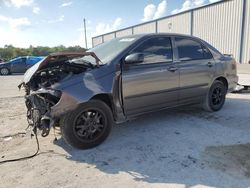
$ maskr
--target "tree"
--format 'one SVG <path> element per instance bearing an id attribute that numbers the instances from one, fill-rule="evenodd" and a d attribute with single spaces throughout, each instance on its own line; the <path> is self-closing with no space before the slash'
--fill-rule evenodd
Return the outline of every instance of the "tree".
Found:
<path id="1" fill-rule="evenodd" d="M 58 52 L 69 51 L 73 52 L 86 51 L 86 49 L 79 46 L 74 46 L 68 47 L 68 48 L 62 45 L 57 46 L 52 48 L 44 46 L 32 47 L 34 46 L 30 45 L 29 48 L 17 48 L 11 45 L 5 45 L 4 48 L 0 48 L 0 58 L 1 58 L 7 61 L 16 57 L 23 56 L 46 56 L 52 53 Z"/>

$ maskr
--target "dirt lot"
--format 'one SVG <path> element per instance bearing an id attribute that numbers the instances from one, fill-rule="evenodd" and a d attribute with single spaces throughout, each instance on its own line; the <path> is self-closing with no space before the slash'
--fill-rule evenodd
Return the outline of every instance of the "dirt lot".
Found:
<path id="1" fill-rule="evenodd" d="M 210 187 L 241 188 L 250 186 L 250 94 L 229 94 L 224 109 L 216 113 L 206 113 L 195 107 L 155 113 L 130 122 L 115 126 L 110 136 L 105 143 L 94 149 L 83 151 L 76 150 L 66 145 L 58 133 L 59 141 L 53 141 L 53 134 L 46 138 L 39 137 L 42 152 L 37 156 L 29 160 L 0 165 L 1 187 L 129 187 Z M 0 98 L 0 136 L 11 134 L 22 131 L 26 128 L 25 109 L 23 97 L 23 91 L 19 92 L 16 87 L 22 76 L 8 76 L 0 78 L 1 87 Z M 36 149 L 35 139 L 27 135 L 0 140 L 0 156 L 1 160 L 32 154 Z"/>

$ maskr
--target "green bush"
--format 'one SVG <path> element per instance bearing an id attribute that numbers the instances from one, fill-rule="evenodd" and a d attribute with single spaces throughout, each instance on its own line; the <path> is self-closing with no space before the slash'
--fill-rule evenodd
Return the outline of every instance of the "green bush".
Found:
<path id="1" fill-rule="evenodd" d="M 23 56 L 46 56 L 50 54 L 51 53 L 67 51 L 74 52 L 79 52 L 86 51 L 86 49 L 79 46 L 66 47 L 62 45 L 54 47 L 45 47 L 41 46 L 35 47 L 31 46 L 28 48 L 18 48 L 11 45 L 6 45 L 2 48 L 0 48 L 0 58 L 5 60 L 6 61 L 7 61 L 16 57 Z"/>

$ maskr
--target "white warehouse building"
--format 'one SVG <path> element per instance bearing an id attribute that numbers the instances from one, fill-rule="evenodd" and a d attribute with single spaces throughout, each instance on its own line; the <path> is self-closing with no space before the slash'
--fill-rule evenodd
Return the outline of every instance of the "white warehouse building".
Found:
<path id="1" fill-rule="evenodd" d="M 196 36 L 205 40 L 215 47 L 224 54 L 232 54 L 239 63 L 250 63 L 250 0 L 226 0 L 207 5 L 194 9 L 148 22 L 136 25 L 98 36 L 92 38 L 92 47 L 117 37 L 121 37 L 123 36 L 144 33 L 181 33 Z"/>

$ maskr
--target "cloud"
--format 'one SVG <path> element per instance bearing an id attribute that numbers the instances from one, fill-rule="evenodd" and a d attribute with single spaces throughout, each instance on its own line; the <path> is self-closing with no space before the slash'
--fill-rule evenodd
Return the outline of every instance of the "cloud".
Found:
<path id="1" fill-rule="evenodd" d="M 57 19 L 53 20 L 49 20 L 48 23 L 55 23 L 64 21 L 64 17 L 66 16 L 62 15 Z"/>
<path id="2" fill-rule="evenodd" d="M 16 47 L 26 48 L 30 46 L 30 44 L 35 45 L 42 45 L 44 44 L 44 40 L 40 41 L 42 42 L 39 41 L 39 35 L 31 35 L 29 31 L 28 33 L 27 30 L 17 29 L 13 29 L 10 27 L 0 27 L 0 47 L 4 47 L 4 45 L 12 45 Z M 0 24 L 1 26 L 1 22 Z"/>
<path id="3" fill-rule="evenodd" d="M 122 22 L 122 18 L 119 17 L 115 19 L 112 24 L 100 23 L 97 24 L 95 31 L 93 34 L 94 35 L 98 35 L 109 32 L 113 31 L 118 29 Z"/>
<path id="4" fill-rule="evenodd" d="M 32 10 L 33 13 L 35 14 L 39 14 L 40 12 L 40 8 L 38 7 L 34 7 Z"/>
<path id="5" fill-rule="evenodd" d="M 160 2 L 156 8 L 156 5 L 152 4 L 147 5 L 144 9 L 144 16 L 142 20 L 144 22 L 159 18 L 165 15 L 167 6 L 167 1 L 165 0 L 163 0 L 161 3 Z"/>
<path id="6" fill-rule="evenodd" d="M 19 8 L 23 6 L 31 6 L 33 4 L 33 0 L 3 0 L 4 4 L 9 7 L 14 6 L 14 7 Z"/>
<path id="7" fill-rule="evenodd" d="M 16 18 L 8 17 L 1 15 L 0 16 L 0 22 L 6 22 L 12 29 L 16 29 L 24 26 L 28 26 L 32 24 L 31 23 L 27 17 Z"/>
<path id="8" fill-rule="evenodd" d="M 198 7 L 204 5 L 205 1 L 206 0 L 185 0 L 180 9 L 176 9 L 171 12 L 171 14 L 176 14 L 181 12 L 186 11 L 190 9 Z"/>
<path id="9" fill-rule="evenodd" d="M 144 9 L 144 16 L 142 20 L 143 22 L 148 21 L 153 19 L 156 9 L 155 5 L 154 4 L 151 4 L 147 5 Z"/>
<path id="10" fill-rule="evenodd" d="M 87 34 L 87 44 L 89 49 L 92 45 L 92 37 L 106 33 L 119 29 L 122 23 L 122 18 L 118 17 L 115 19 L 110 23 L 99 23 L 95 26 L 92 25 L 92 22 L 87 20 L 87 28 L 86 26 Z M 82 27 L 75 30 L 78 32 L 80 32 L 78 36 L 75 40 L 70 41 L 68 44 L 70 46 L 78 45 L 84 47 L 85 47 L 85 43 L 84 28 Z"/>
<path id="11" fill-rule="evenodd" d="M 156 19 L 164 16 L 166 12 L 167 4 L 166 0 L 163 0 L 158 6 L 153 18 L 154 19 Z"/>
<path id="12" fill-rule="evenodd" d="M 62 6 L 59 7 L 64 7 L 71 6 L 73 2 L 69 1 L 71 2 L 66 2 L 60 5 Z"/>

